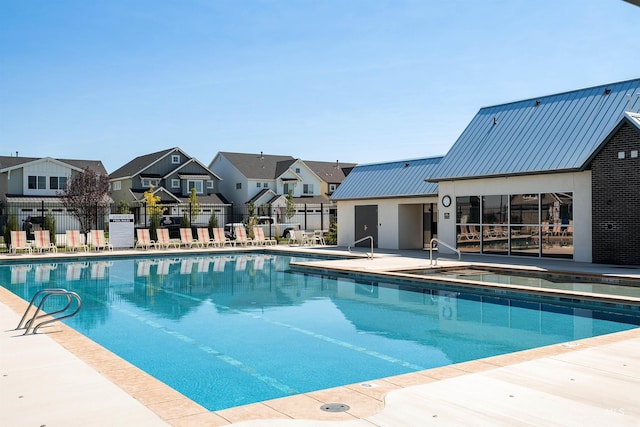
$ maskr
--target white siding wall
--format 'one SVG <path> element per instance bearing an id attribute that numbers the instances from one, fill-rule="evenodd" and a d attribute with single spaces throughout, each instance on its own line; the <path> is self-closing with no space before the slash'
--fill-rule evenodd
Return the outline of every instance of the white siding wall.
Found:
<path id="1" fill-rule="evenodd" d="M 574 238 L 574 261 L 591 262 L 592 257 L 591 244 L 592 235 L 591 230 L 591 207 L 592 203 L 591 188 L 591 171 L 585 172 L 514 177 L 452 181 L 444 181 L 439 183 L 438 227 L 438 238 L 455 248 L 456 242 L 456 226 L 455 201 L 457 196 L 538 193 L 563 192 L 573 192 Z M 453 202 L 449 208 L 445 208 L 441 202 L 441 198 L 445 195 L 451 196 Z M 443 253 L 448 251 L 445 247 L 441 248 Z M 445 219 L 445 213 L 449 213 L 449 218 Z"/>
<path id="2" fill-rule="evenodd" d="M 65 177 L 70 178 L 71 174 L 71 169 L 60 164 L 49 161 L 42 161 L 23 167 L 23 195 L 55 196 L 59 190 L 55 189 L 53 190 L 49 189 L 49 177 L 55 176 L 56 177 Z M 46 176 L 46 189 L 28 189 L 28 175 L 39 176 Z"/>
<path id="3" fill-rule="evenodd" d="M 355 206 L 378 205 L 378 248 L 395 250 L 400 249 L 415 249 L 422 248 L 422 205 L 426 203 L 435 203 L 435 197 L 417 197 L 413 198 L 398 198 L 349 201 L 337 201 L 338 211 L 338 246 L 350 246 L 355 241 Z"/>
<path id="4" fill-rule="evenodd" d="M 219 183 L 219 190 L 224 196 L 228 200 L 238 206 L 242 206 L 249 198 L 249 184 L 243 174 L 224 157 L 222 156 L 216 156 L 209 166 L 209 169 L 222 179 Z M 242 189 L 237 191 L 236 186 L 238 182 L 242 183 Z M 255 182 L 253 184 L 255 188 Z"/>

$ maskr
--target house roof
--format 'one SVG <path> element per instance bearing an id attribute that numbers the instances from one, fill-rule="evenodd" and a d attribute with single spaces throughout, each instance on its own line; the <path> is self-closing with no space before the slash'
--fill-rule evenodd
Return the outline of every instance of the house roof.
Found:
<path id="1" fill-rule="evenodd" d="M 342 183 L 345 178 L 356 165 L 352 163 L 327 162 L 317 161 L 305 161 L 304 162 L 319 178 L 328 183 Z"/>
<path id="2" fill-rule="evenodd" d="M 432 176 L 433 171 L 437 168 L 443 158 L 443 156 L 405 160 L 382 163 L 360 165 L 356 166 L 331 196 L 331 200 L 342 200 L 376 198 L 402 197 L 432 195 L 437 194 L 438 188 L 437 184 L 432 182 L 426 182 L 425 178 Z"/>
<path id="3" fill-rule="evenodd" d="M 101 161 L 95 160 L 62 159 L 52 159 L 54 160 L 77 168 L 81 170 L 87 168 L 101 174 L 107 175 L 107 171 Z M 19 168 L 28 163 L 37 162 L 46 158 L 0 156 L 0 172 L 2 172 L 13 169 Z"/>
<path id="4" fill-rule="evenodd" d="M 636 95 L 640 90 L 640 78 L 626 81 L 482 108 L 472 120 L 446 155 L 430 179 L 435 181 L 497 176 L 534 174 L 551 172 L 584 170 L 604 139 L 620 121 L 626 111 L 639 111 L 640 99 Z"/>
<path id="5" fill-rule="evenodd" d="M 640 129 L 640 113 L 635 113 L 627 112 L 626 111 L 625 116 L 629 121 L 632 124 L 639 129 Z"/>
<path id="6" fill-rule="evenodd" d="M 164 157 L 168 154 L 179 149 L 174 147 L 174 148 L 167 149 L 160 151 L 136 157 L 110 174 L 109 179 L 131 177 L 136 175 L 152 164 Z"/>
<path id="7" fill-rule="evenodd" d="M 264 179 L 273 180 L 277 175 L 277 170 L 287 165 L 283 170 L 296 160 L 290 156 L 272 155 L 264 154 L 221 152 L 218 154 L 223 156 L 231 163 L 248 179 Z M 286 162 L 281 165 L 278 162 Z"/>

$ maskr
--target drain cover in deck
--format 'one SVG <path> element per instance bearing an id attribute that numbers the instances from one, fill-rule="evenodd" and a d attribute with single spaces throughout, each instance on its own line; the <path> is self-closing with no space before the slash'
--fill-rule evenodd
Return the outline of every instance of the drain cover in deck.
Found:
<path id="1" fill-rule="evenodd" d="M 349 410 L 350 408 L 348 405 L 340 403 L 327 403 L 329 404 L 321 405 L 320 409 L 327 412 L 343 412 Z"/>

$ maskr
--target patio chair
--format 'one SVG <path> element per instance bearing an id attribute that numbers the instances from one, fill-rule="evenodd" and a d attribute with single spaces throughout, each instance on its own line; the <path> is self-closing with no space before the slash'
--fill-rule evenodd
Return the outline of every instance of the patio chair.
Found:
<path id="1" fill-rule="evenodd" d="M 300 230 L 295 230 L 291 229 L 293 230 L 289 230 L 289 245 L 292 245 L 297 244 L 301 246 L 305 245 L 306 244 L 310 244 L 311 242 L 305 233 Z"/>
<path id="2" fill-rule="evenodd" d="M 171 246 L 178 249 L 180 245 L 180 241 L 173 239 L 171 239 L 169 233 L 169 229 L 165 228 L 159 228 L 156 231 L 157 235 L 156 248 L 162 248 L 167 249 Z"/>
<path id="3" fill-rule="evenodd" d="M 208 247 L 212 245 L 215 245 L 215 242 L 211 239 L 208 228 L 204 227 L 200 228 L 198 228 L 197 231 L 198 241 L 200 242 L 201 246 Z"/>
<path id="4" fill-rule="evenodd" d="M 135 248 L 139 247 L 144 249 L 148 249 L 152 247 L 156 248 L 156 242 L 150 238 L 150 233 L 149 229 L 136 229 L 137 241 L 136 239 Z"/>
<path id="5" fill-rule="evenodd" d="M 49 230 L 36 230 L 32 233 L 34 233 L 34 248 L 40 253 L 45 252 L 43 251 L 57 252 L 57 248 L 55 244 L 51 242 Z"/>
<path id="6" fill-rule="evenodd" d="M 104 234 L 104 230 L 98 229 L 92 229 L 90 231 L 91 245 L 96 251 L 101 250 L 106 250 L 113 251 L 113 246 L 109 243 Z"/>
<path id="7" fill-rule="evenodd" d="M 193 239 L 193 236 L 191 228 L 180 228 L 180 232 L 181 246 L 192 248 L 195 246 L 202 246 L 201 242 L 198 241 Z"/>
<path id="8" fill-rule="evenodd" d="M 82 242 L 81 234 L 79 230 L 66 230 L 65 239 L 65 250 L 75 251 L 76 250 L 81 250 L 88 251 L 88 246 Z"/>
<path id="9" fill-rule="evenodd" d="M 235 227 L 235 238 L 236 244 L 239 244 L 245 246 L 249 245 L 253 243 L 252 239 L 248 238 L 245 227 Z"/>
<path id="10" fill-rule="evenodd" d="M 214 246 L 222 247 L 226 245 L 234 246 L 236 242 L 232 240 L 225 236 L 224 228 L 219 227 L 221 228 L 214 228 L 213 231 L 213 242 Z"/>
<path id="11" fill-rule="evenodd" d="M 32 247 L 27 241 L 26 231 L 10 231 L 11 242 L 10 247 L 10 252 L 15 254 L 19 251 L 23 251 L 32 254 Z"/>
<path id="12" fill-rule="evenodd" d="M 254 237 L 253 242 L 256 245 L 275 245 L 277 244 L 277 240 L 268 238 L 265 238 L 263 227 L 255 226 L 253 228 L 254 233 Z"/>

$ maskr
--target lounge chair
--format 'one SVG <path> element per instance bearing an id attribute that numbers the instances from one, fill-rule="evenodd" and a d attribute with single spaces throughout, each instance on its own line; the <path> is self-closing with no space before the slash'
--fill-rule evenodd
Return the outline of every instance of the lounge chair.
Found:
<path id="1" fill-rule="evenodd" d="M 254 226 L 253 229 L 254 233 L 254 237 L 253 242 L 256 245 L 276 245 L 278 240 L 265 238 L 264 231 L 262 227 L 258 226 Z"/>
<path id="2" fill-rule="evenodd" d="M 156 242 L 150 238 L 150 233 L 149 229 L 136 229 L 137 241 L 136 239 L 135 248 L 139 247 L 145 249 L 149 249 L 152 247 L 156 248 Z"/>
<path id="3" fill-rule="evenodd" d="M 26 231 L 10 231 L 11 242 L 10 245 L 10 252 L 15 254 L 19 251 L 23 251 L 32 254 L 32 247 L 27 241 Z"/>
<path id="4" fill-rule="evenodd" d="M 171 246 L 173 246 L 178 249 L 180 245 L 180 241 L 170 238 L 169 231 L 167 228 L 159 228 L 156 230 L 157 236 L 156 247 L 168 249 Z"/>
<path id="5" fill-rule="evenodd" d="M 183 246 L 191 248 L 194 246 L 202 246 L 201 242 L 198 241 L 193 239 L 193 236 L 191 228 L 180 228 L 181 247 L 182 246 Z"/>
<path id="6" fill-rule="evenodd" d="M 55 244 L 51 242 L 50 238 L 50 234 L 49 230 L 36 230 L 33 232 L 34 236 L 34 247 L 37 251 L 41 253 L 45 251 L 57 252 L 57 248 Z"/>
<path id="7" fill-rule="evenodd" d="M 253 244 L 253 240 L 247 237 L 246 229 L 243 227 L 235 227 L 235 238 L 236 244 L 239 244 L 245 246 Z"/>
<path id="8" fill-rule="evenodd" d="M 301 246 L 308 244 L 311 244 L 311 242 L 308 238 L 305 233 L 300 230 L 295 230 L 291 229 L 293 230 L 289 230 L 289 244 L 292 245 L 297 244 Z"/>
<path id="9" fill-rule="evenodd" d="M 212 245 L 215 245 L 215 242 L 211 239 L 208 228 L 198 228 L 197 231 L 198 240 L 202 246 L 208 247 Z"/>
<path id="10" fill-rule="evenodd" d="M 90 230 L 91 246 L 96 250 L 107 250 L 112 251 L 113 247 L 108 241 L 105 237 L 104 230 L 99 229 Z"/>
<path id="11" fill-rule="evenodd" d="M 227 237 L 226 236 L 224 230 L 224 228 L 214 228 L 213 231 L 213 243 L 215 246 L 222 247 L 226 245 L 234 246 L 235 242 Z"/>
<path id="12" fill-rule="evenodd" d="M 69 250 L 73 251 L 83 249 L 81 250 L 88 251 L 88 246 L 82 242 L 81 235 L 79 230 L 66 230 L 65 241 L 65 250 Z"/>

